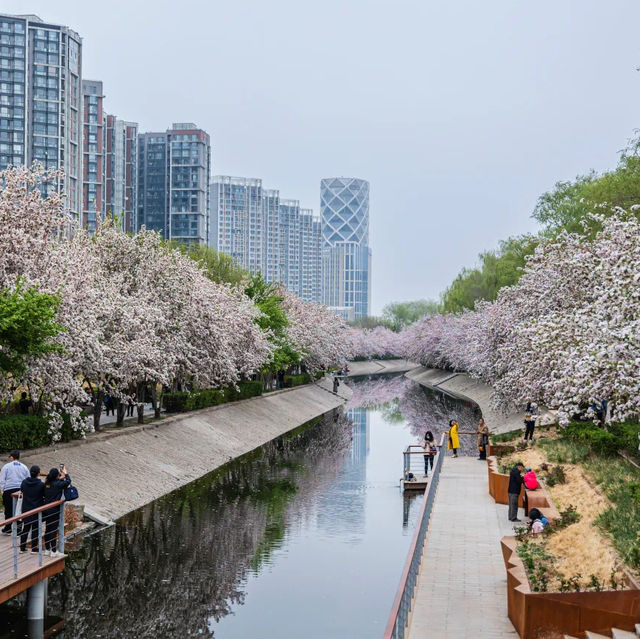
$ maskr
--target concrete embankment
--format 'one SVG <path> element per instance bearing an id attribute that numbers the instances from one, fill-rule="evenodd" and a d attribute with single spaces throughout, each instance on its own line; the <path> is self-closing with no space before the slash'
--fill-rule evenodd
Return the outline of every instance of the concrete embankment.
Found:
<path id="1" fill-rule="evenodd" d="M 381 360 L 361 361 L 349 362 L 349 370 L 348 377 L 354 377 L 385 374 L 404 373 L 418 367 L 418 364 L 402 359 L 397 359 L 393 360 Z"/>
<path id="2" fill-rule="evenodd" d="M 83 504 L 88 512 L 108 521 L 122 516 L 212 471 L 232 459 L 242 455 L 307 422 L 344 404 L 352 392 L 344 385 L 340 385 L 339 396 L 331 393 L 331 379 L 323 379 L 316 383 L 247 400 L 169 417 L 157 423 L 95 434 L 84 440 L 23 454 L 23 460 L 27 465 L 38 464 L 44 471 L 65 462 L 81 496 L 77 503 Z"/>
<path id="3" fill-rule="evenodd" d="M 465 373 L 454 373 L 437 369 L 418 367 L 406 373 L 406 377 L 421 384 L 426 387 L 439 389 L 452 395 L 475 402 L 479 407 L 491 432 L 498 433 L 523 428 L 524 410 L 505 413 L 494 410 L 491 406 L 492 387 L 472 378 Z M 556 417 L 553 412 L 546 410 L 541 410 L 541 423 L 554 422 Z"/>

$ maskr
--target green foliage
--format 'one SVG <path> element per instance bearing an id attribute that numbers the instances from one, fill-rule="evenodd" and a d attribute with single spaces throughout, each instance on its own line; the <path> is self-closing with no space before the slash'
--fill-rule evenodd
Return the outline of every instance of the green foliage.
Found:
<path id="1" fill-rule="evenodd" d="M 187 244 L 180 242 L 173 241 L 169 243 L 172 248 L 179 250 L 201 264 L 207 277 L 214 282 L 236 286 L 243 285 L 250 276 L 247 272 L 236 263 L 229 255 L 217 251 L 209 246 L 197 244 Z"/>
<path id="2" fill-rule="evenodd" d="M 540 440 L 537 444 L 546 451 L 548 460 L 559 464 L 566 463 L 576 464 L 584 461 L 591 456 L 591 450 L 586 444 L 569 441 L 568 439 L 556 439 L 552 440 Z"/>
<path id="3" fill-rule="evenodd" d="M 387 322 L 389 326 L 392 330 L 399 331 L 427 315 L 437 314 L 440 310 L 439 304 L 433 300 L 422 299 L 413 301 L 389 303 L 383 309 L 382 319 Z"/>
<path id="4" fill-rule="evenodd" d="M 357 318 L 349 322 L 349 325 L 355 328 L 366 329 L 372 329 L 381 326 L 393 330 L 394 328 L 393 324 L 390 320 L 383 317 L 371 316 L 367 316 L 365 317 Z"/>
<path id="5" fill-rule="evenodd" d="M 49 431 L 49 422 L 46 417 L 38 415 L 27 415 L 17 414 L 0 418 L 0 451 L 6 451 L 14 449 L 23 450 L 45 446 L 53 443 L 52 435 Z M 68 441 L 81 437 L 72 430 L 69 416 L 65 414 L 63 418 L 63 426 L 61 430 L 61 441 Z"/>
<path id="6" fill-rule="evenodd" d="M 578 522 L 580 519 L 580 515 L 574 505 L 570 505 L 565 509 L 560 512 L 560 520 L 556 523 L 555 527 L 556 529 L 563 528 Z M 565 483 L 563 481 L 557 483 Z"/>
<path id="7" fill-rule="evenodd" d="M 287 388 L 295 387 L 309 383 L 313 380 L 310 375 L 306 373 L 295 375 L 284 375 L 284 386 Z"/>
<path id="8" fill-rule="evenodd" d="M 517 554 L 523 562 L 532 590 L 536 592 L 546 592 L 548 588 L 550 567 L 554 557 L 546 549 L 546 543 L 537 543 L 525 540 L 517 546 Z"/>
<path id="9" fill-rule="evenodd" d="M 558 484 L 564 484 L 566 481 L 566 477 L 564 469 L 561 465 L 557 465 L 552 467 L 545 480 L 548 487 L 552 487 Z"/>
<path id="10" fill-rule="evenodd" d="M 262 395 L 263 389 L 262 381 L 246 381 L 238 383 L 238 389 L 231 387 L 224 389 L 206 389 L 190 392 L 163 393 L 163 406 L 168 413 L 186 412 L 218 405 L 225 403 Z"/>
<path id="11" fill-rule="evenodd" d="M 564 230 L 571 232 L 583 232 L 585 223 L 588 231 L 594 232 L 600 227 L 597 223 L 587 219 L 587 215 L 595 210 L 607 215 L 611 208 L 617 206 L 628 209 L 633 205 L 640 203 L 640 137 L 635 137 L 622 153 L 617 169 L 599 175 L 593 171 L 586 175 L 577 177 L 573 182 L 558 182 L 553 190 L 542 195 L 539 199 L 533 214 L 534 218 L 546 227 L 546 233 L 552 235 Z"/>
<path id="12" fill-rule="evenodd" d="M 612 504 L 599 515 L 596 522 L 611 538 L 616 549 L 629 565 L 640 570 L 640 537 L 638 533 L 640 529 L 640 471 L 620 458 L 594 458 L 584 465 L 586 469 Z"/>
<path id="13" fill-rule="evenodd" d="M 244 290 L 246 295 L 251 298 L 262 314 L 256 318 L 256 323 L 268 335 L 271 342 L 275 347 L 270 360 L 263 370 L 274 372 L 287 369 L 298 364 L 303 354 L 294 350 L 288 340 L 287 329 L 289 324 L 286 313 L 282 307 L 283 298 L 279 293 L 279 285 L 273 283 L 267 284 L 261 274 L 251 277 Z"/>
<path id="14" fill-rule="evenodd" d="M 26 360 L 30 357 L 39 357 L 51 352 L 60 352 L 60 347 L 51 341 L 63 328 L 56 321 L 56 316 L 61 301 L 59 297 L 38 292 L 38 287 L 26 288 L 19 282 L 15 290 L 4 289 L 0 290 L 0 371 L 18 377 L 25 369 Z"/>
<path id="15" fill-rule="evenodd" d="M 564 430 L 564 435 L 570 442 L 582 444 L 588 447 L 593 454 L 605 456 L 611 456 L 616 454 L 620 446 L 618 439 L 613 433 L 604 430 L 592 422 L 571 422 Z"/>
<path id="16" fill-rule="evenodd" d="M 491 444 L 499 444 L 513 441 L 523 436 L 523 432 L 521 428 L 513 430 L 498 434 L 491 434 Z"/>
<path id="17" fill-rule="evenodd" d="M 514 285 L 520 278 L 527 256 L 533 253 L 538 242 L 537 238 L 529 235 L 504 240 L 497 251 L 488 251 L 480 254 L 480 266 L 474 269 L 464 268 L 447 290 L 442 295 L 442 311 L 447 312 L 457 312 L 474 308 L 476 301 L 481 300 L 494 301 L 501 287 Z"/>

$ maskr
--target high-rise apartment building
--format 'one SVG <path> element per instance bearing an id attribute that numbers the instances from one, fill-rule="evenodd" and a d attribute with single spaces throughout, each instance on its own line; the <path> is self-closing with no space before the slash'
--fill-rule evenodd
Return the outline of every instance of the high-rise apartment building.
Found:
<path id="1" fill-rule="evenodd" d="M 110 114 L 105 117 L 105 208 L 106 214 L 115 216 L 121 220 L 123 231 L 132 232 L 137 230 L 137 156 L 138 148 L 137 137 L 138 127 L 137 123 L 124 121 Z"/>
<path id="2" fill-rule="evenodd" d="M 263 249 L 264 227 L 262 221 L 262 183 L 260 179 L 225 176 L 214 176 L 211 186 L 212 213 L 210 245 L 232 257 L 238 265 L 254 273 L 263 272 Z"/>
<path id="3" fill-rule="evenodd" d="M 312 209 L 300 209 L 300 229 L 299 285 L 298 294 L 302 299 L 319 302 L 323 300 L 321 291 L 322 277 L 322 236 L 320 219 L 314 215 Z"/>
<path id="4" fill-rule="evenodd" d="M 37 160 L 48 168 L 60 168 L 64 170 L 64 183 L 56 186 L 67 194 L 67 204 L 71 213 L 79 219 L 83 212 L 82 89 L 81 83 L 82 41 L 79 35 L 67 27 L 47 23 L 35 15 L 14 15 L 0 14 L 0 170 L 10 165 L 30 165 Z"/>
<path id="5" fill-rule="evenodd" d="M 282 274 L 279 246 L 280 248 L 280 198 L 279 191 L 274 189 L 263 189 L 262 194 L 262 203 L 264 251 L 263 264 L 261 270 L 267 282 L 282 282 Z"/>
<path id="6" fill-rule="evenodd" d="M 299 200 L 281 199 L 279 209 L 280 262 L 281 268 L 281 280 L 289 291 L 298 294 L 300 287 L 300 206 Z"/>
<path id="7" fill-rule="evenodd" d="M 299 201 L 282 199 L 278 190 L 264 189 L 261 179 L 225 176 L 215 176 L 211 185 L 212 205 L 210 245 L 218 250 L 231 256 L 239 265 L 253 273 L 261 273 L 267 282 L 281 282 L 289 289 L 307 301 L 321 302 L 321 241 L 320 220 L 314 216 L 311 210 L 301 209 Z"/>
<path id="8" fill-rule="evenodd" d="M 323 243 L 323 300 L 326 306 L 334 308 L 345 317 L 359 318 L 370 315 L 370 293 L 371 251 L 368 244 L 369 220 L 369 183 L 361 178 L 340 178 L 321 179 L 321 208 Z"/>
<path id="9" fill-rule="evenodd" d="M 165 238 L 187 243 L 206 244 L 209 239 L 210 176 L 211 154 L 209 134 L 192 123 L 175 123 L 169 131 L 158 133 L 146 133 L 138 135 L 138 228 L 143 225 L 150 229 L 160 231 Z"/>
<path id="10" fill-rule="evenodd" d="M 91 232 L 95 232 L 98 220 L 103 218 L 105 209 L 104 204 L 105 155 L 104 150 L 104 121 L 103 104 L 104 98 L 102 81 L 82 80 L 83 106 L 83 136 L 82 145 L 83 159 L 82 164 L 83 178 L 82 211 L 82 225 Z"/>

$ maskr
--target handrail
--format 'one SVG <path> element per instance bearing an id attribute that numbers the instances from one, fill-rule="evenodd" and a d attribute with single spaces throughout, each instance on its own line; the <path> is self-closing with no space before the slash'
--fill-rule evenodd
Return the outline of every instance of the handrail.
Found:
<path id="1" fill-rule="evenodd" d="M 43 557 L 46 551 L 43 547 L 43 539 L 52 551 L 57 547 L 57 553 L 53 552 L 53 556 L 59 557 L 64 555 L 64 537 L 65 507 L 66 501 L 62 499 L 43 505 L 0 522 L 4 526 L 11 526 L 11 545 L 8 552 L 0 554 L 0 568 L 5 569 L 11 565 L 14 579 L 18 579 L 21 560 L 19 553 L 19 547 L 23 548 L 20 552 L 29 554 L 37 552 L 38 560 L 38 566 L 42 567 L 44 562 Z M 47 518 L 46 512 L 55 509 L 59 509 L 59 516 Z M 27 544 L 30 540 L 32 545 L 31 552 L 27 551 Z M 19 532 L 18 525 L 20 521 L 23 524 Z M 55 529 L 52 535 L 51 527 L 52 523 Z M 46 522 L 46 535 L 43 527 Z M 24 520 L 34 517 L 30 522 Z M 37 546 L 33 545 L 37 539 Z"/>
<path id="2" fill-rule="evenodd" d="M 49 503 L 26 512 L 6 520 L 0 522 L 4 527 L 15 522 L 17 522 L 25 517 L 33 515 L 59 505 L 66 501 L 61 499 L 54 502 Z"/>
<path id="3" fill-rule="evenodd" d="M 410 547 L 385 631 L 382 639 L 404 639 L 415 588 L 427 530 L 430 516 L 444 456 L 443 450 L 446 433 L 442 433 L 431 478 L 425 494 L 419 519 Z"/>

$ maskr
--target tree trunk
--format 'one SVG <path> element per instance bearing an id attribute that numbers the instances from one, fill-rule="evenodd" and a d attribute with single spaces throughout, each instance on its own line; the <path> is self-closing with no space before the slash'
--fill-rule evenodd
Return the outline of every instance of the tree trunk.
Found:
<path id="1" fill-rule="evenodd" d="M 154 415 L 155 419 L 160 418 L 161 409 L 157 389 L 157 384 L 152 384 L 151 388 L 152 394 L 152 400 L 154 411 Z"/>
<path id="2" fill-rule="evenodd" d="M 145 386 L 146 386 L 144 382 L 138 382 L 137 389 L 137 414 L 138 418 L 137 421 L 140 425 L 144 423 L 144 405 L 146 401 L 145 392 Z"/>
<path id="3" fill-rule="evenodd" d="M 102 428 L 100 422 L 104 400 L 105 395 L 103 390 L 98 389 L 93 393 L 94 401 L 93 413 L 93 417 L 94 431 L 99 432 Z"/>
<path id="4" fill-rule="evenodd" d="M 117 416 L 116 425 L 118 426 L 122 426 L 124 421 L 125 411 L 126 408 L 124 403 L 121 401 L 119 401 L 117 407 Z"/>

